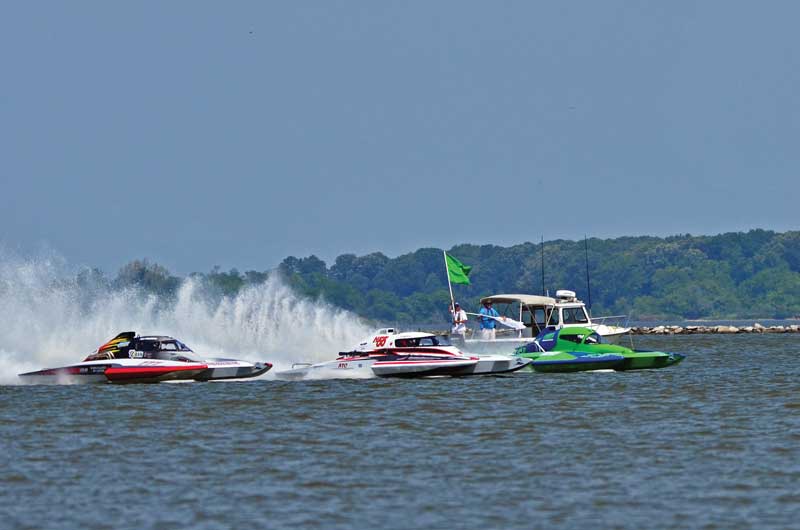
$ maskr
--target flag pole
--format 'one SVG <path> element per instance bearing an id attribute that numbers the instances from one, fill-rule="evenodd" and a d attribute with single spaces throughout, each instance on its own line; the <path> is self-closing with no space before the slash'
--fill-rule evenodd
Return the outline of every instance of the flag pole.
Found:
<path id="1" fill-rule="evenodd" d="M 447 262 L 446 255 L 446 251 L 443 250 L 443 256 L 445 264 L 449 290 L 451 301 L 451 309 L 454 315 L 455 310 L 454 303 L 454 299 L 451 281 L 450 282 L 449 268 Z"/>
<path id="2" fill-rule="evenodd" d="M 544 247 L 543 234 L 541 237 L 541 274 L 542 292 L 542 296 L 545 296 L 545 283 L 544 260 Z"/>
<path id="3" fill-rule="evenodd" d="M 585 234 L 585 255 L 586 275 L 587 287 L 589 316 L 591 316 L 591 311 L 592 303 L 591 299 L 590 276 L 589 272 L 588 249 L 588 240 Z"/>

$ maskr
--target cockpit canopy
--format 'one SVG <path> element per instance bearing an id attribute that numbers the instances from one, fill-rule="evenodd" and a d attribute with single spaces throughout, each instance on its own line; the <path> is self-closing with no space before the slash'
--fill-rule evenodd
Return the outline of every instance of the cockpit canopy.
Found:
<path id="1" fill-rule="evenodd" d="M 135 358 L 192 361 L 201 360 L 190 348 L 180 341 L 168 336 L 149 336 L 139 337 L 133 332 L 124 332 L 100 347 L 97 352 L 89 356 L 87 360 L 118 358 Z"/>
<path id="2" fill-rule="evenodd" d="M 190 348 L 181 342 L 171 337 L 142 337 L 135 340 L 135 349 L 146 352 L 169 351 L 193 352 Z"/>
<path id="3" fill-rule="evenodd" d="M 395 338 L 394 345 L 399 348 L 406 347 L 415 347 L 438 346 L 450 346 L 451 344 L 449 340 L 443 337 L 432 335 L 426 335 L 428 336 L 403 338 Z"/>
<path id="4" fill-rule="evenodd" d="M 162 336 L 148 337 L 137 337 L 134 342 L 134 346 L 127 355 L 131 358 L 137 358 L 171 360 L 186 361 L 196 361 L 201 360 L 190 348 L 180 341 L 171 337 Z"/>
<path id="5" fill-rule="evenodd" d="M 607 342 L 604 338 L 592 329 L 580 327 L 569 327 L 556 330 L 545 330 L 535 340 L 544 351 L 552 351 L 555 347 L 558 340 L 571 342 L 578 344 L 585 344 L 589 345 L 596 344 L 606 344 Z"/>

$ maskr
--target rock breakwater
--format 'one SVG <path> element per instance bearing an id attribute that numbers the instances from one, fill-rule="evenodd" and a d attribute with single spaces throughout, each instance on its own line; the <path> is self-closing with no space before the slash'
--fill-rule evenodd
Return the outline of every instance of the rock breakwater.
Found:
<path id="1" fill-rule="evenodd" d="M 666 335 L 689 334 L 729 334 L 752 333 L 800 333 L 800 325 L 781 325 L 765 326 L 755 322 L 752 326 L 712 325 L 688 325 L 684 326 L 676 325 L 661 325 L 653 327 L 639 326 L 631 328 L 631 333 L 638 335 Z"/>

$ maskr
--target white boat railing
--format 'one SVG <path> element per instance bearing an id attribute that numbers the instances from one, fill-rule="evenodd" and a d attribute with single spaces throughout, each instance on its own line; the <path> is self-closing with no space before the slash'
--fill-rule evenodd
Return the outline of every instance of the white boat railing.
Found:
<path id="1" fill-rule="evenodd" d="M 629 319 L 628 315 L 609 315 L 611 316 L 591 317 L 592 324 L 595 325 L 617 326 L 620 327 L 628 327 Z"/>

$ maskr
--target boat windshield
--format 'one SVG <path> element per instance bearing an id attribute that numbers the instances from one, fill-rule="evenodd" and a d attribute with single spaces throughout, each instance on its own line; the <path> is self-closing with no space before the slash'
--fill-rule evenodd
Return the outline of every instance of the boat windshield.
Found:
<path id="1" fill-rule="evenodd" d="M 177 340 L 166 340 L 160 342 L 160 351 L 179 351 L 190 352 L 193 351 L 181 342 Z"/>
<path id="2" fill-rule="evenodd" d="M 447 337 L 441 336 L 437 336 L 432 338 L 435 342 L 435 343 L 431 345 L 441 346 L 451 346 L 452 344 L 449 338 Z"/>
<path id="3" fill-rule="evenodd" d="M 583 342 L 584 335 L 580 334 L 562 334 L 558 337 L 562 340 L 563 340 L 580 344 Z"/>
<path id="4" fill-rule="evenodd" d="M 161 340 L 153 339 L 141 339 L 136 345 L 138 350 L 147 352 L 166 351 L 170 351 L 193 352 L 190 348 L 178 340 L 172 339 Z"/>
<path id="5" fill-rule="evenodd" d="M 129 357 L 134 358 L 154 359 L 188 361 L 197 361 L 201 360 L 189 347 L 175 339 L 145 338 L 137 341 L 136 348 L 131 350 L 128 354 Z"/>
<path id="6" fill-rule="evenodd" d="M 585 337 L 584 344 L 605 344 L 606 342 L 603 338 L 602 336 L 595 332 Z"/>
<path id="7" fill-rule="evenodd" d="M 563 323 L 566 324 L 584 323 L 588 323 L 588 318 L 585 311 L 584 307 L 576 307 L 572 308 L 563 308 Z"/>

